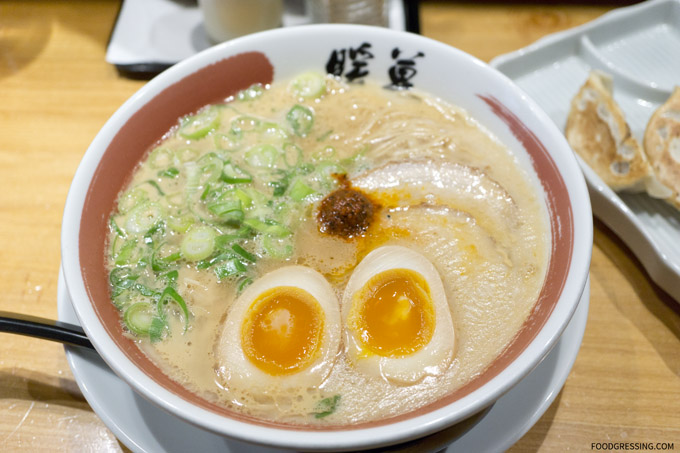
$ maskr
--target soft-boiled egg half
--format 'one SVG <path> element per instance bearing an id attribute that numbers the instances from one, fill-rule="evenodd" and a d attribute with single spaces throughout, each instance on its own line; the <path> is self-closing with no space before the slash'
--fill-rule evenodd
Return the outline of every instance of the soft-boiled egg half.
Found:
<path id="1" fill-rule="evenodd" d="M 352 273 L 344 292 L 342 314 L 344 322 L 347 354 L 353 365 L 367 374 L 381 377 L 391 382 L 402 384 L 414 383 L 426 377 L 439 375 L 449 367 L 453 358 L 455 344 L 453 323 L 443 284 L 435 267 L 427 258 L 415 251 L 402 246 L 383 246 L 372 251 L 362 260 Z"/>
<path id="2" fill-rule="evenodd" d="M 330 372 L 340 346 L 341 326 L 338 300 L 331 286 L 321 274 L 311 268 L 296 265 L 281 268 L 264 275 L 248 287 L 235 302 L 227 316 L 224 327 L 216 348 L 218 372 L 225 380 L 225 384 L 258 393 L 276 389 L 302 389 L 320 386 Z"/>

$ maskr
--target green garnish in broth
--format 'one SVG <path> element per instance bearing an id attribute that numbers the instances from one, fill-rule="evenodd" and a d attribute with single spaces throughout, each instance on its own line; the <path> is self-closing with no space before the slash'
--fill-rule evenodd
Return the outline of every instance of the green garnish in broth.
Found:
<path id="1" fill-rule="evenodd" d="M 237 293 L 244 289 L 258 274 L 258 265 L 275 260 L 284 261 L 292 257 L 296 227 L 308 212 L 309 205 L 319 200 L 337 186 L 334 174 L 348 171 L 335 156 L 334 149 L 327 146 L 320 149 L 313 129 L 315 121 L 313 109 L 307 104 L 325 93 L 326 79 L 319 74 L 305 73 L 290 83 L 290 103 L 278 111 L 262 114 L 255 106 L 269 94 L 268 87 L 256 84 L 240 92 L 225 104 L 207 106 L 196 113 L 180 119 L 178 124 L 150 154 L 138 171 L 139 178 L 118 197 L 118 204 L 110 219 L 110 256 L 112 300 L 123 313 L 124 323 L 132 334 L 158 341 L 171 333 L 170 315 L 184 318 L 185 330 L 191 321 L 192 302 L 184 300 L 176 276 L 170 292 L 167 276 L 187 268 L 199 271 L 210 270 L 219 281 L 232 282 Z M 169 301 L 175 301 L 180 311 L 161 309 Z"/>
<path id="2" fill-rule="evenodd" d="M 326 82 L 324 77 L 318 73 L 308 72 L 299 75 L 291 81 L 290 88 L 294 95 L 304 98 L 315 98 L 323 95 L 326 91 Z"/>
<path id="3" fill-rule="evenodd" d="M 334 413 L 337 409 L 341 399 L 341 395 L 337 394 L 336 395 L 320 400 L 317 404 L 313 413 L 315 418 L 320 419 L 328 416 Z"/>
<path id="4" fill-rule="evenodd" d="M 314 113 L 310 108 L 300 105 L 296 105 L 291 108 L 286 117 L 287 120 L 291 128 L 295 134 L 302 137 L 306 137 L 313 127 L 314 121 Z"/>

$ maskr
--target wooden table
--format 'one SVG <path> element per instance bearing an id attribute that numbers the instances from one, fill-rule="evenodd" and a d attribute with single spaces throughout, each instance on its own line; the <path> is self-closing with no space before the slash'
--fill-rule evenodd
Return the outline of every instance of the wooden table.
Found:
<path id="1" fill-rule="evenodd" d="M 0 309 L 51 318 L 57 317 L 56 293 L 60 256 L 60 229 L 63 206 L 72 177 L 86 148 L 105 121 L 144 82 L 123 78 L 104 59 L 107 42 L 119 5 L 119 1 L 4 1 L 0 5 L 0 232 Z M 563 390 L 537 424 L 513 447 L 512 451 L 590 451 L 594 442 L 669 442 L 680 451 L 680 306 L 655 286 L 624 244 L 608 229 L 596 222 L 591 278 L 591 296 L 589 317 L 582 348 Z M 68 366 L 61 344 L 8 334 L 0 334 L 0 451 L 115 451 L 126 450 L 84 401 Z M 482 2 L 467 3 L 438 1 L 421 4 L 422 34 L 458 47 L 487 61 L 495 56 L 523 47 L 544 35 L 592 20 L 615 6 L 597 6 L 547 4 L 513 5 Z"/>

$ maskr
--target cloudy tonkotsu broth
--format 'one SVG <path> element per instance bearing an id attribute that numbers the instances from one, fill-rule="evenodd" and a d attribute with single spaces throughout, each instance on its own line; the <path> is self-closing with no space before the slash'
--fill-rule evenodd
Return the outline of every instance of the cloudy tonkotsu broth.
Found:
<path id="1" fill-rule="evenodd" d="M 207 399 L 244 414 L 283 423 L 333 425 L 376 420 L 408 412 L 447 395 L 483 372 L 514 338 L 535 304 L 545 277 L 549 248 L 548 223 L 542 196 L 508 150 L 463 111 L 417 91 L 391 91 L 373 84 L 350 85 L 308 74 L 294 82 L 252 87 L 222 105 L 206 107 L 195 116 L 182 120 L 144 160 L 121 195 L 111 223 L 109 267 L 111 271 L 112 301 L 121 311 L 121 320 L 142 349 L 170 377 Z M 322 273 L 340 302 L 353 269 L 372 250 L 385 245 L 400 245 L 423 254 L 434 266 L 442 280 L 455 333 L 455 351 L 442 373 L 405 384 L 362 372 L 348 359 L 345 335 L 332 361 L 330 371 L 320 385 L 277 391 L 274 383 L 267 392 L 255 392 L 230 382 L 223 366 L 221 339 L 224 323 L 238 295 L 274 269 L 293 264 L 308 266 Z M 349 237 L 319 231 L 319 205 L 330 193 L 343 188 L 364 194 L 376 211 L 365 229 Z"/>

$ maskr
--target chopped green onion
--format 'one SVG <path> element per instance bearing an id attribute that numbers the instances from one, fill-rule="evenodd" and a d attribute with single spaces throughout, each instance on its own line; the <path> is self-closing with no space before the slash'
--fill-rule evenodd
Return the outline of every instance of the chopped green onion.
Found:
<path id="1" fill-rule="evenodd" d="M 222 221 L 226 223 L 237 223 L 243 220 L 245 216 L 240 199 L 219 198 L 219 200 L 212 202 L 207 205 L 209 211 L 219 218 Z"/>
<path id="2" fill-rule="evenodd" d="M 301 201 L 308 196 L 315 193 L 313 189 L 300 179 L 297 179 L 291 186 L 289 194 L 291 198 L 295 201 Z"/>
<path id="3" fill-rule="evenodd" d="M 297 104 L 290 109 L 286 116 L 288 122 L 296 136 L 304 137 L 309 133 L 314 123 L 314 113 L 310 108 Z"/>
<path id="4" fill-rule="evenodd" d="M 141 187 L 137 186 L 125 192 L 118 200 L 118 210 L 121 214 L 125 214 L 135 207 L 144 202 L 148 201 L 149 197 L 148 192 Z"/>
<path id="5" fill-rule="evenodd" d="M 227 134 L 219 133 L 214 134 L 214 142 L 217 149 L 222 150 L 231 151 L 235 151 L 239 147 L 239 143 L 243 135 L 241 131 L 236 131 L 232 129 Z"/>
<path id="6" fill-rule="evenodd" d="M 169 285 L 173 286 L 176 285 L 179 274 L 177 270 L 172 270 L 163 275 L 164 279 L 165 278 Z"/>
<path id="7" fill-rule="evenodd" d="M 228 223 L 238 223 L 244 218 L 243 205 L 244 202 L 249 203 L 252 201 L 245 192 L 237 188 L 228 189 L 223 185 L 213 190 L 205 197 L 206 201 L 206 206 L 209 212 L 217 217 L 220 221 Z"/>
<path id="8" fill-rule="evenodd" d="M 126 240 L 118 251 L 115 256 L 114 261 L 117 266 L 127 265 L 131 263 L 132 258 L 137 246 L 137 238 Z"/>
<path id="9" fill-rule="evenodd" d="M 270 168 L 274 167 L 279 157 L 279 151 L 273 146 L 269 144 L 260 144 L 252 147 L 245 152 L 245 160 L 251 167 L 266 168 Z"/>
<path id="10" fill-rule="evenodd" d="M 241 202 L 241 203 L 244 208 L 248 208 L 252 206 L 253 202 L 253 198 L 246 192 L 245 191 L 240 189 L 241 188 L 234 188 L 233 191 L 234 196 L 238 198 Z"/>
<path id="11" fill-rule="evenodd" d="M 155 316 L 155 311 L 152 305 L 146 302 L 138 302 L 128 307 L 124 313 L 124 321 L 129 330 L 138 335 L 145 336 L 149 334 L 152 322 Z"/>
<path id="12" fill-rule="evenodd" d="M 335 162 L 330 161 L 328 162 L 322 162 L 317 166 L 316 170 L 317 180 L 326 188 L 332 187 L 337 184 L 337 180 L 332 175 L 341 175 L 346 174 L 346 170 Z"/>
<path id="13" fill-rule="evenodd" d="M 232 250 L 239 255 L 245 259 L 249 261 L 254 263 L 257 261 L 257 257 L 246 250 L 238 244 L 233 244 L 232 246 Z"/>
<path id="14" fill-rule="evenodd" d="M 220 280 L 229 277 L 236 275 L 242 274 L 247 271 L 246 266 L 239 260 L 233 257 L 233 259 L 226 261 L 218 266 L 215 267 L 215 273 Z"/>
<path id="15" fill-rule="evenodd" d="M 130 269 L 125 267 L 115 267 L 110 273 L 109 279 L 111 284 L 115 288 L 129 288 L 133 286 L 135 282 L 140 276 L 132 273 Z"/>
<path id="16" fill-rule="evenodd" d="M 216 238 L 215 242 L 218 249 L 225 249 L 230 246 L 232 242 L 239 239 L 243 239 L 248 238 L 251 234 L 251 230 L 248 226 L 243 226 L 237 230 L 232 233 L 226 234 L 221 235 Z"/>
<path id="17" fill-rule="evenodd" d="M 126 233 L 122 230 L 120 228 L 117 224 L 113 216 L 111 217 L 110 218 L 109 225 L 111 230 L 115 233 L 117 237 L 123 238 L 123 239 L 127 237 Z"/>
<path id="18" fill-rule="evenodd" d="M 201 157 L 197 162 L 196 162 L 200 169 L 201 174 L 199 176 L 200 184 L 206 184 L 206 183 L 218 181 L 222 175 L 224 163 L 218 155 L 214 153 L 209 153 Z"/>
<path id="19" fill-rule="evenodd" d="M 262 242 L 264 251 L 269 257 L 277 259 L 284 259 L 290 257 L 293 252 L 293 247 L 290 238 L 274 238 L 268 235 L 264 235 Z"/>
<path id="20" fill-rule="evenodd" d="M 263 122 L 258 129 L 260 131 L 259 140 L 260 142 L 274 144 L 281 144 L 288 139 L 288 134 L 279 124 L 271 122 Z"/>
<path id="21" fill-rule="evenodd" d="M 205 201 L 211 193 L 214 193 L 213 187 L 209 184 L 206 184 L 206 185 L 200 197 L 201 201 Z"/>
<path id="22" fill-rule="evenodd" d="M 131 304 L 131 302 L 135 300 L 132 290 L 121 288 L 117 288 L 112 291 L 112 300 L 114 304 L 117 309 L 122 311 Z"/>
<path id="23" fill-rule="evenodd" d="M 215 239 L 216 235 L 214 230 L 207 226 L 199 226 L 191 229 L 186 233 L 181 243 L 181 252 L 183 257 L 189 261 L 199 261 L 208 257 L 213 253 L 215 246 Z"/>
<path id="24" fill-rule="evenodd" d="M 260 126 L 261 122 L 259 119 L 253 117 L 247 116 L 241 116 L 236 118 L 232 121 L 231 128 L 231 133 L 236 134 L 241 134 L 244 132 L 254 131 Z"/>
<path id="25" fill-rule="evenodd" d="M 264 92 L 264 89 L 261 84 L 254 84 L 249 87 L 245 89 L 238 92 L 236 98 L 240 101 L 249 101 L 261 96 Z"/>
<path id="26" fill-rule="evenodd" d="M 127 232 L 138 233 L 146 232 L 163 219 L 164 215 L 161 206 L 155 202 L 144 202 L 131 210 L 125 224 Z"/>
<path id="27" fill-rule="evenodd" d="M 176 168 L 175 167 L 171 167 L 164 170 L 162 170 L 158 172 L 158 176 L 168 178 L 175 178 L 179 175 L 180 171 Z"/>
<path id="28" fill-rule="evenodd" d="M 290 85 L 290 88 L 294 95 L 306 98 L 311 98 L 318 97 L 324 94 L 326 90 L 326 85 L 324 76 L 318 73 L 308 72 L 300 75 L 293 79 Z"/>
<path id="29" fill-rule="evenodd" d="M 272 221 L 264 222 L 258 219 L 253 218 L 251 219 L 246 219 L 243 223 L 248 226 L 261 233 L 268 234 L 277 237 L 284 237 L 289 235 L 292 233 L 289 229 L 282 225 Z"/>
<path id="30" fill-rule="evenodd" d="M 194 196 L 199 188 L 201 187 L 201 170 L 198 165 L 194 162 L 188 162 L 184 165 L 186 177 L 185 188 L 184 193 L 186 198 L 190 198 Z"/>
<path id="31" fill-rule="evenodd" d="M 318 402 L 315 408 L 314 414 L 317 419 L 326 417 L 326 416 L 330 415 L 336 411 L 340 401 L 341 397 L 339 394 L 332 397 L 324 398 Z"/>
<path id="32" fill-rule="evenodd" d="M 174 301 L 181 309 L 184 315 L 185 325 L 185 331 L 187 330 L 189 322 L 189 316 L 190 316 L 188 308 L 183 298 L 179 295 L 175 289 L 168 285 L 164 290 L 160 298 L 159 303 L 159 311 L 163 305 L 167 304 L 168 299 Z"/>
<path id="33" fill-rule="evenodd" d="M 229 184 L 250 183 L 252 180 L 252 176 L 244 170 L 234 164 L 228 163 L 224 165 L 221 177 L 221 180 Z"/>
<path id="34" fill-rule="evenodd" d="M 234 258 L 234 254 L 230 252 L 225 252 L 227 253 L 222 253 L 212 258 L 203 260 L 197 263 L 196 268 L 199 269 L 207 269 L 215 264 L 220 263 L 229 259 Z"/>
<path id="35" fill-rule="evenodd" d="M 153 318 L 148 332 L 151 342 L 154 343 L 161 340 L 165 331 L 167 327 L 167 324 L 164 316 L 157 316 Z"/>
<path id="36" fill-rule="evenodd" d="M 215 106 L 211 106 L 195 115 L 185 118 L 180 127 L 178 132 L 182 137 L 190 139 L 199 139 L 207 135 L 211 131 L 219 126 L 220 118 L 220 110 Z"/>
<path id="37" fill-rule="evenodd" d="M 150 180 L 148 180 L 143 182 L 140 184 L 144 184 L 145 183 L 150 185 L 155 188 L 160 196 L 164 196 L 165 194 L 164 192 L 156 181 Z"/>
<path id="38" fill-rule="evenodd" d="M 155 169 L 164 168 L 172 164 L 174 157 L 174 153 L 170 149 L 164 148 L 159 148 L 154 149 L 150 154 L 148 160 L 150 166 Z"/>
<path id="39" fill-rule="evenodd" d="M 291 213 L 292 209 L 298 207 L 284 199 L 280 202 L 271 205 L 271 210 L 273 214 L 273 218 L 279 219 L 279 222 L 285 225 L 289 224 L 283 219 L 288 219 Z"/>
<path id="40" fill-rule="evenodd" d="M 175 155 L 178 160 L 183 163 L 186 162 L 195 160 L 198 157 L 199 153 L 197 150 L 190 148 L 183 148 L 183 149 L 176 151 Z"/>
<path id="41" fill-rule="evenodd" d="M 273 193 L 274 196 L 282 196 L 286 191 L 289 185 L 290 174 L 284 172 L 282 176 L 279 180 L 269 182 L 269 185 L 274 188 Z"/>
<path id="42" fill-rule="evenodd" d="M 142 256 L 141 256 L 135 265 L 137 269 L 144 269 L 148 264 L 148 260 L 146 255 Z"/>
<path id="43" fill-rule="evenodd" d="M 159 293 L 153 289 L 149 288 L 149 287 L 140 283 L 134 283 L 136 284 L 133 286 L 133 290 L 134 289 L 144 296 L 149 297 L 155 297 L 159 295 Z"/>
<path id="44" fill-rule="evenodd" d="M 237 211 L 243 214 L 242 207 L 240 199 L 223 199 L 221 198 L 216 201 L 208 204 L 208 209 L 214 214 L 221 218 L 225 215 Z"/>
<path id="45" fill-rule="evenodd" d="M 270 213 L 270 209 L 267 204 L 272 200 L 270 196 L 250 187 L 246 187 L 248 188 L 243 188 L 244 192 L 250 197 L 251 201 L 247 207 L 247 209 L 249 212 L 249 217 L 263 217 L 261 218 L 267 217 Z"/>
<path id="46" fill-rule="evenodd" d="M 165 229 L 164 222 L 160 221 L 153 225 L 144 235 L 144 242 L 149 245 L 153 245 L 154 237 L 158 235 L 158 236 L 163 237 L 165 233 Z"/>
<path id="47" fill-rule="evenodd" d="M 168 268 L 168 264 L 181 259 L 181 254 L 173 247 L 169 246 L 166 244 L 162 244 L 154 250 L 152 254 L 151 261 L 152 270 L 156 272 L 164 271 Z"/>
<path id="48" fill-rule="evenodd" d="M 274 188 L 273 195 L 276 196 L 282 196 L 285 192 L 287 188 L 287 185 L 280 182 L 272 182 L 271 184 Z"/>
<path id="49" fill-rule="evenodd" d="M 195 216 L 205 224 L 210 225 L 232 223 L 240 223 L 241 219 L 241 215 L 236 211 L 238 218 L 226 213 L 230 210 L 225 206 L 219 206 L 222 202 L 230 200 L 232 197 L 227 196 L 228 190 L 225 184 L 221 183 L 216 184 L 207 186 L 198 199 L 196 197 L 188 199 L 189 207 Z M 222 218 L 215 214 L 216 212 L 224 215 Z"/>
<path id="50" fill-rule="evenodd" d="M 237 292 L 240 294 L 246 287 L 253 283 L 253 282 L 252 278 L 248 277 L 244 277 L 240 282 L 237 288 Z"/>
<path id="51" fill-rule="evenodd" d="M 277 224 L 269 224 L 267 228 L 265 229 L 265 233 L 275 237 L 285 237 L 291 235 L 291 231 L 283 225 Z"/>
<path id="52" fill-rule="evenodd" d="M 179 216 L 171 215 L 167 217 L 166 221 L 169 228 L 176 232 L 180 233 L 184 233 L 196 222 L 193 216 L 189 214 L 184 214 Z"/>

